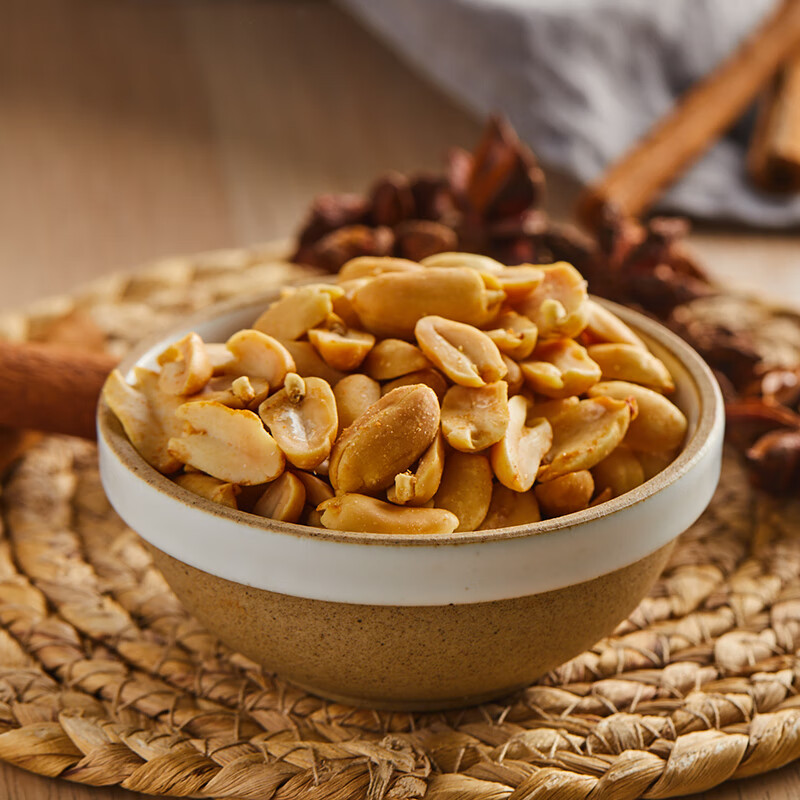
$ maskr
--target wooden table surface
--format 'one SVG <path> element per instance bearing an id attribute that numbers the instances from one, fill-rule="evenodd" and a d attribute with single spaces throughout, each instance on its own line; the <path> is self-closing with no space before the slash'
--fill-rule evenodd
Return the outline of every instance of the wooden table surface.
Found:
<path id="1" fill-rule="evenodd" d="M 63 293 L 94 277 L 116 270 L 131 270 L 158 256 L 254 243 L 291 235 L 311 198 L 321 191 L 361 191 L 383 170 L 437 169 L 448 145 L 474 146 L 481 122 L 413 72 L 356 23 L 329 4 L 312 0 L 185 0 L 181 2 L 127 0 L 5 0 L 0 37 L 0 308 L 14 308 L 50 294 Z M 727 282 L 800 306 L 800 250 L 797 236 L 703 226 L 691 239 L 711 273 Z M 0 764 L 0 796 L 24 800 L 132 800 L 146 797 L 119 789 L 97 789 L 46 779 Z M 800 796 L 800 766 L 791 765 L 770 775 L 731 783 L 697 797 L 716 800 L 767 798 L 786 800 Z M 570 180 L 549 170 L 552 213 L 566 216 L 578 187 Z"/>

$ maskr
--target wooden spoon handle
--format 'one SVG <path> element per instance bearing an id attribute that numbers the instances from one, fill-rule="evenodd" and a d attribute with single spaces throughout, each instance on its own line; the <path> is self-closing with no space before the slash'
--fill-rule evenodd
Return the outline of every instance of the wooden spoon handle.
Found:
<path id="1" fill-rule="evenodd" d="M 116 365 L 116 359 L 106 354 L 67 348 L 49 344 L 0 342 L 0 426 L 22 429 L 31 429 L 95 439 L 95 411 L 102 386 L 108 374 Z"/>

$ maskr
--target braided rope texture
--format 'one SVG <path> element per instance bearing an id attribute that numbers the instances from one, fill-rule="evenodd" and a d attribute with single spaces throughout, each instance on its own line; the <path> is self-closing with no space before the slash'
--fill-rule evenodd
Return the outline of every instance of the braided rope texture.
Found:
<path id="1" fill-rule="evenodd" d="M 326 702 L 282 682 L 211 636 L 179 605 L 138 538 L 111 510 L 99 482 L 94 444 L 48 436 L 29 448 L 2 484 L 0 544 L 0 758 L 36 773 L 93 785 L 114 785 L 158 795 L 256 799 L 479 800 L 628 800 L 671 797 L 706 790 L 730 778 L 753 776 L 800 758 L 800 501 L 769 498 L 752 491 L 734 455 L 726 455 L 722 482 L 708 512 L 680 539 L 668 566 L 651 593 L 615 633 L 528 688 L 499 702 L 459 711 L 419 714 L 366 711 Z M 35 339 L 54 322 L 78 311 L 88 314 L 105 334 L 108 348 L 120 355 L 133 341 L 206 304 L 242 293 L 252 294 L 308 272 L 279 260 L 280 249 L 267 247 L 168 260 L 130 277 L 118 276 L 93 284 L 77 296 L 49 301 L 25 312 L 0 315 L 0 338 Z"/>

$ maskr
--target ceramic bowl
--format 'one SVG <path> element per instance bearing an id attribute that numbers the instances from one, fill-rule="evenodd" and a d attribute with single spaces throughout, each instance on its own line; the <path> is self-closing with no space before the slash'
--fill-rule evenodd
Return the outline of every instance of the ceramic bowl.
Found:
<path id="1" fill-rule="evenodd" d="M 121 516 L 147 543 L 159 568 L 185 607 L 226 643 L 297 685 L 326 698 L 368 707 L 413 710 L 437 709 L 478 703 L 522 687 L 608 634 L 635 608 L 662 570 L 676 537 L 698 517 L 712 497 L 720 472 L 724 414 L 720 391 L 709 369 L 689 346 L 657 323 L 624 308 L 604 302 L 636 331 L 669 367 L 677 387 L 673 398 L 690 420 L 684 448 L 670 466 L 635 490 L 594 508 L 539 523 L 489 531 L 423 536 L 337 532 L 278 522 L 220 506 L 188 492 L 151 468 L 131 446 L 112 412 L 102 401 L 97 414 L 101 477 L 109 499 Z M 136 365 L 153 366 L 158 352 L 191 329 L 208 341 L 223 341 L 233 332 L 250 324 L 275 294 L 251 302 L 215 307 L 137 348 L 120 366 L 125 375 Z"/>

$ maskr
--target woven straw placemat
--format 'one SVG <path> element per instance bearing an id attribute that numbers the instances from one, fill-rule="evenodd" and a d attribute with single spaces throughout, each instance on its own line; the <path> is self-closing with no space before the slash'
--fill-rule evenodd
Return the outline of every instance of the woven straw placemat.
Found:
<path id="1" fill-rule="evenodd" d="M 609 637 L 529 688 L 499 702 L 459 711 L 417 715 L 359 710 L 323 701 L 283 683 L 218 642 L 180 607 L 138 539 L 111 510 L 99 483 L 94 445 L 83 441 L 47 436 L 29 448 L 3 481 L 0 555 L 0 758 L 36 773 L 94 785 L 114 785 L 153 794 L 287 800 L 295 798 L 404 798 L 501 800 L 662 798 L 705 790 L 725 780 L 773 770 L 800 756 L 800 670 L 795 650 L 800 630 L 800 503 L 755 494 L 733 455 L 726 457 L 721 485 L 706 515 L 682 537 L 664 574 L 634 614 Z M 306 271 L 279 261 L 274 247 L 169 260 L 131 277 L 112 277 L 72 297 L 51 301 L 22 313 L 0 315 L 0 337 L 39 339 L 54 321 L 76 310 L 90 314 L 115 352 L 188 311 L 235 294 L 257 292 Z"/>

